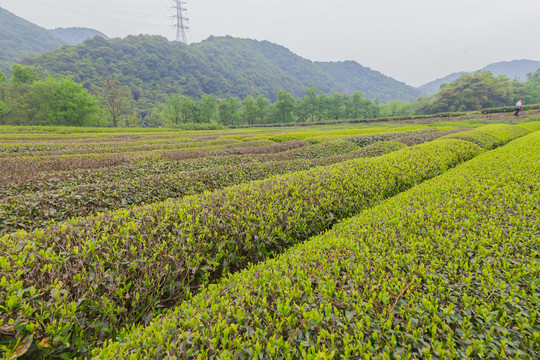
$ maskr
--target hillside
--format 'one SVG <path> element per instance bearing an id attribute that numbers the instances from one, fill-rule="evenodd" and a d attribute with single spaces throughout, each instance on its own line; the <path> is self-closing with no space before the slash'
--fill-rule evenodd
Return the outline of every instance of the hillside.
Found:
<path id="1" fill-rule="evenodd" d="M 421 94 L 421 92 L 406 84 L 384 75 L 377 71 L 374 71 L 353 61 L 346 61 L 342 62 L 316 62 L 315 64 L 332 77 L 336 82 L 345 87 L 346 92 L 350 94 L 360 90 L 365 98 L 375 99 L 378 95 L 380 101 L 384 103 L 388 102 L 393 99 L 399 99 L 405 101 L 415 101 Z"/>
<path id="2" fill-rule="evenodd" d="M 527 81 L 527 74 L 534 72 L 540 68 L 540 61 L 526 60 L 514 60 L 512 61 L 506 61 L 494 63 L 487 66 L 482 69 L 484 71 L 490 71 L 496 76 L 503 75 L 507 76 L 510 80 L 517 79 L 520 81 Z"/>
<path id="3" fill-rule="evenodd" d="M 274 101 L 279 90 L 283 89 L 299 99 L 304 96 L 306 87 L 315 87 L 324 93 L 361 91 L 365 97 L 379 97 L 382 101 L 394 98 L 405 100 L 415 99 L 417 92 L 408 86 L 409 94 L 403 84 L 352 62 L 334 64 L 316 63 L 298 56 L 282 46 L 268 42 L 228 37 L 211 37 L 201 42 L 188 45 L 177 42 L 171 42 L 160 36 L 139 35 L 118 39 L 105 40 L 100 38 L 89 39 L 77 46 L 67 46 L 26 61 L 29 65 L 39 65 L 53 73 L 69 75 L 89 88 L 99 83 L 101 77 L 118 74 L 120 82 L 130 87 L 136 99 L 140 97 L 152 101 L 164 94 L 176 93 L 180 88 L 183 94 L 198 98 L 204 94 L 213 94 L 221 98 L 234 97 L 242 99 L 249 95 L 261 94 Z M 391 92 L 390 82 L 398 85 L 399 90 Z M 350 68 L 351 74 L 345 74 Z M 349 78 L 347 83 L 342 81 Z"/>
<path id="4" fill-rule="evenodd" d="M 440 90 L 440 86 L 444 84 L 446 84 L 457 79 L 463 74 L 466 72 L 456 72 L 435 80 L 425 84 L 418 87 L 416 88 L 423 94 L 432 95 L 436 93 Z"/>
<path id="5" fill-rule="evenodd" d="M 69 28 L 58 28 L 49 30 L 53 35 L 61 39 L 68 44 L 75 45 L 83 42 L 87 39 L 96 36 L 100 36 L 107 40 L 108 38 L 106 35 L 94 29 L 78 27 L 71 27 Z"/>
<path id="6" fill-rule="evenodd" d="M 504 61 L 491 64 L 479 69 L 481 71 L 491 71 L 494 76 L 505 75 L 511 80 L 517 79 L 520 81 L 527 81 L 527 74 L 535 71 L 540 68 L 540 61 L 526 60 L 514 60 L 512 61 Z M 456 72 L 458 73 L 453 73 L 444 77 L 425 84 L 416 88 L 422 93 L 431 95 L 438 92 L 442 84 L 448 83 L 456 79 L 465 72 Z"/>
<path id="7" fill-rule="evenodd" d="M 55 36 L 47 30 L 23 19 L 0 7 L 0 71 L 8 74 L 13 64 L 21 61 L 24 57 L 31 56 L 58 48 L 66 43 L 63 40 Z"/>

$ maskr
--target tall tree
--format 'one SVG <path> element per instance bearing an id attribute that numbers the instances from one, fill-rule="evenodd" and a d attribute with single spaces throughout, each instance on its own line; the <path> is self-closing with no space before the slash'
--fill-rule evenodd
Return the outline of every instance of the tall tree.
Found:
<path id="1" fill-rule="evenodd" d="M 179 125 L 182 117 L 181 115 L 182 111 L 181 101 L 182 97 L 181 91 L 177 92 L 179 93 L 171 94 L 168 98 L 165 105 L 164 116 L 166 117 L 167 121 L 172 123 L 175 125 Z"/>
<path id="2" fill-rule="evenodd" d="M 127 88 L 120 85 L 117 76 L 109 77 L 102 78 L 100 86 L 95 91 L 99 98 L 103 108 L 110 114 L 113 127 L 118 127 L 120 118 L 128 112 L 133 98 L 131 91 Z"/>
<path id="3" fill-rule="evenodd" d="M 218 105 L 217 98 L 213 95 L 204 95 L 200 100 L 198 104 L 200 120 L 204 123 L 210 123 L 216 121 L 217 109 Z"/>
<path id="4" fill-rule="evenodd" d="M 0 124 L 2 125 L 6 125 L 5 119 L 7 114 L 11 111 L 10 110 L 7 106 L 6 104 L 1 101 L 0 102 Z"/>
<path id="5" fill-rule="evenodd" d="M 249 95 L 243 100 L 242 105 L 242 120 L 246 123 L 252 125 L 253 125 L 255 120 L 257 117 L 257 104 L 253 96 Z"/>
<path id="6" fill-rule="evenodd" d="M 75 83 L 72 78 L 67 77 L 58 83 L 58 88 L 56 94 L 56 116 L 60 124 L 82 126 L 97 113 L 99 109 L 96 101 L 81 84 Z"/>
<path id="7" fill-rule="evenodd" d="M 196 123 L 197 121 L 198 115 L 197 117 L 198 113 L 197 103 L 190 97 L 186 96 L 182 96 L 181 98 L 181 102 L 180 107 L 181 105 L 182 122 L 185 123 Z"/>
<path id="8" fill-rule="evenodd" d="M 239 118 L 239 111 L 238 113 L 239 104 L 238 100 L 233 97 L 228 98 L 230 99 L 224 99 L 220 100 L 219 107 L 219 112 L 220 122 L 225 125 L 233 125 L 238 122 Z"/>
<path id="9" fill-rule="evenodd" d="M 524 85 L 525 91 L 526 92 L 525 96 L 521 96 L 526 103 L 532 104 L 536 103 L 540 103 L 540 68 L 536 72 L 527 74 L 527 80 Z"/>
<path id="10" fill-rule="evenodd" d="M 355 91 L 351 97 L 352 118 L 357 119 L 363 114 L 363 104 L 362 93 L 358 91 Z"/>
<path id="11" fill-rule="evenodd" d="M 5 75 L 1 70 L 0 73 L 0 83 L 4 83 L 7 82 L 7 79 Z"/>
<path id="12" fill-rule="evenodd" d="M 258 117 L 261 124 L 263 124 L 268 112 L 269 104 L 269 100 L 263 95 L 259 95 L 256 100 L 257 108 L 257 117 Z"/>
<path id="13" fill-rule="evenodd" d="M 310 87 L 312 88 L 307 88 L 305 91 L 304 101 L 304 105 L 308 114 L 311 118 L 311 121 L 315 121 L 315 119 L 318 109 L 318 92 L 316 88 L 314 87 Z"/>
<path id="14" fill-rule="evenodd" d="M 293 112 L 295 104 L 295 100 L 293 96 L 289 93 L 283 90 L 279 90 L 276 102 L 274 105 L 275 113 L 274 112 L 276 122 L 287 123 L 294 121 Z"/>

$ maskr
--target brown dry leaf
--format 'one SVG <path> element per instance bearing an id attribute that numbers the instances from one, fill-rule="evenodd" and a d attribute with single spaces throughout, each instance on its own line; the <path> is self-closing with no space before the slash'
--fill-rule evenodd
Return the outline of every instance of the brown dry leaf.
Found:
<path id="1" fill-rule="evenodd" d="M 31 346 L 33 338 L 33 334 L 26 337 L 26 338 L 22 340 L 15 350 L 15 352 L 11 355 L 10 359 L 15 359 L 25 354 Z"/>
<path id="2" fill-rule="evenodd" d="M 51 346 L 49 342 L 49 337 L 42 339 L 39 344 L 40 347 L 47 348 Z"/>

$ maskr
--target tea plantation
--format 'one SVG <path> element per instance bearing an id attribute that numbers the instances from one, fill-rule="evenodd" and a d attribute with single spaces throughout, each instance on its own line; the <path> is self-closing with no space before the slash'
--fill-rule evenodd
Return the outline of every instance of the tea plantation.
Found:
<path id="1" fill-rule="evenodd" d="M 433 119 L 422 124 L 382 124 L 300 128 L 255 128 L 217 131 L 171 131 L 159 129 L 130 132 L 57 128 L 48 132 L 0 126 L 0 358 L 193 359 L 317 359 L 464 358 L 537 359 L 540 353 L 540 117 L 531 116 L 516 124 L 516 119 Z"/>

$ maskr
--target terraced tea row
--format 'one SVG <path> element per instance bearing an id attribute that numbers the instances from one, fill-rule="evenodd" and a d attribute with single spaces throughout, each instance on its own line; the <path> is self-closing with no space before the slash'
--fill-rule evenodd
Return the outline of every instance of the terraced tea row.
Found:
<path id="1" fill-rule="evenodd" d="M 141 358 L 211 358 L 356 359 L 360 356 L 371 359 L 412 358 L 537 359 L 540 352 L 539 309 L 540 265 L 538 261 L 540 235 L 540 131 L 486 153 L 442 175 L 335 226 L 332 230 L 295 247 L 276 259 L 265 262 L 227 278 L 217 285 L 206 288 L 168 314 L 154 320 L 150 326 L 129 327 L 105 348 L 92 351 L 96 359 Z"/>
<path id="2" fill-rule="evenodd" d="M 265 162 L 261 163 L 254 162 L 232 166 L 224 166 L 174 174 L 156 175 L 133 179 L 64 188 L 60 190 L 10 197 L 0 202 L 0 235 L 23 229 L 27 231 L 66 220 L 72 217 L 89 215 L 101 211 L 112 210 L 167 200 L 219 189 L 230 186 L 291 172 L 305 170 L 318 166 L 322 166 L 362 157 L 378 156 L 405 147 L 397 142 L 364 148 L 344 155 L 310 159 Z"/>
<path id="3" fill-rule="evenodd" d="M 0 303 L 5 305 L 0 318 L 5 336 L 13 341 L 4 346 L 5 355 L 25 341 L 49 356 L 80 353 L 114 335 L 124 326 L 147 321 L 158 311 L 189 297 L 207 284 L 250 263 L 263 260 L 330 227 L 339 220 L 350 216 L 482 152 L 478 146 L 464 141 L 446 139 L 406 148 L 378 158 L 354 160 L 227 188 L 223 190 L 127 210 L 123 210 L 84 219 L 74 219 L 62 225 L 15 236 L 3 236 L 0 242 Z"/>
<path id="4" fill-rule="evenodd" d="M 148 156 L 117 166 L 113 166 L 102 169 L 78 169 L 70 171 L 52 172 L 45 172 L 34 174 L 31 179 L 18 177 L 0 186 L 0 198 L 18 193 L 44 191 L 58 189 L 85 184 L 94 184 L 98 182 L 108 182 L 160 174 L 171 174 L 186 171 L 198 170 L 209 167 L 241 165 L 248 163 L 299 159 L 303 158 L 310 159 L 343 154 L 359 148 L 355 145 L 345 141 L 321 144 L 307 147 L 308 143 L 303 141 L 292 141 L 267 146 L 243 148 L 245 155 L 220 155 L 215 152 L 205 152 L 200 154 L 206 157 L 198 157 L 182 161 L 167 159 L 163 156 Z"/>
<path id="5" fill-rule="evenodd" d="M 171 159 L 166 160 L 159 156 L 146 156 L 133 161 L 124 155 L 118 158 L 109 159 L 111 166 L 107 166 L 107 159 L 94 160 L 95 164 L 89 169 L 77 169 L 65 171 L 50 172 L 19 171 L 16 176 L 12 176 L 0 184 L 0 199 L 17 194 L 21 195 L 25 193 L 60 189 L 77 185 L 92 184 L 99 182 L 108 182 L 160 174 L 170 174 L 184 171 L 199 170 L 205 167 L 230 166 L 254 162 L 281 161 L 297 159 L 313 159 L 344 154 L 358 148 L 352 144 L 339 139 L 329 142 L 324 142 L 309 146 L 304 146 L 310 143 L 303 141 L 294 141 L 284 142 L 268 146 L 250 147 L 234 150 L 238 153 L 244 152 L 243 156 L 237 155 L 223 155 L 223 152 L 214 152 L 212 157 L 210 152 L 203 152 L 196 154 L 205 158 L 191 158 L 189 162 L 180 158 L 191 157 L 184 154 L 169 153 Z M 394 133 L 400 142 L 410 146 L 433 140 L 456 131 L 417 131 Z M 51 164 L 52 169 L 66 165 L 61 162 Z M 246 156 L 252 153 L 256 156 Z M 83 162 L 79 167 L 85 167 Z M 105 165 L 103 169 L 99 164 Z M 382 153 L 385 153 L 384 145 Z"/>
<path id="6" fill-rule="evenodd" d="M 25 157 L 10 159 L 0 159 L 0 179 L 4 183 L 11 183 L 30 179 L 38 172 L 96 168 L 112 166 L 143 159 L 147 157 L 155 157 L 159 158 L 163 156 L 162 152 L 151 151 L 146 152 L 120 153 L 115 155 L 101 154 L 70 155 L 58 156 L 34 157 Z M 187 159 L 238 153 L 248 153 L 251 151 L 260 152 L 257 150 L 252 150 L 258 147 L 267 147 L 285 150 L 284 146 L 270 142 L 266 140 L 242 143 L 238 142 L 221 145 L 215 145 L 197 149 L 176 150 L 175 152 L 165 152 L 166 157 L 175 157 L 178 159 Z"/>
<path id="7" fill-rule="evenodd" d="M 355 152 L 349 152 L 357 147 L 349 142 L 340 141 L 296 149 L 279 154 L 279 158 L 321 158 L 322 160 L 303 160 L 281 161 L 266 164 L 254 162 L 229 166 L 206 169 L 190 172 L 171 173 L 110 182 L 68 187 L 64 187 L 60 190 L 7 197 L 0 204 L 0 235 L 23 229 L 27 231 L 66 220 L 72 217 L 89 215 L 101 211 L 111 210 L 161 201 L 171 198 L 180 198 L 184 196 L 212 190 L 294 171 L 306 170 L 315 166 L 326 165 L 360 157 L 368 157 L 376 147 L 372 146 Z M 491 137 L 497 144 L 529 131 L 504 124 L 502 129 L 491 125 L 475 132 Z M 425 140 L 435 136 L 441 136 L 442 132 L 407 135 L 407 139 Z M 298 146 L 294 143 L 279 143 L 270 147 L 269 152 Z M 385 153 L 400 147 L 390 143 L 384 143 L 380 152 Z M 365 140 L 361 144 L 369 143 L 373 139 L 380 139 L 380 134 Z M 348 153 L 346 156 L 321 157 L 327 155 Z"/>

